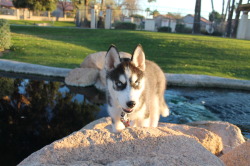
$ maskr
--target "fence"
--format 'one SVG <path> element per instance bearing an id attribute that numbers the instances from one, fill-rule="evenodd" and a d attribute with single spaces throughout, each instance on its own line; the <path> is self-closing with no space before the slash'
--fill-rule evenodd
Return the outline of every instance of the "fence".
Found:
<path id="1" fill-rule="evenodd" d="M 74 21 L 74 17 L 72 18 L 73 17 L 68 18 L 67 15 L 63 16 L 63 15 L 58 14 L 58 12 L 54 11 L 54 13 L 48 12 L 38 12 L 40 11 L 34 12 L 30 11 L 26 9 L 16 9 L 0 8 L 0 18 L 2 18 L 12 20 L 25 20 L 42 21 Z"/>
<path id="2" fill-rule="evenodd" d="M 74 13 L 66 13 L 63 17 L 62 11 L 58 10 L 58 9 L 52 12 L 32 12 L 25 9 L 14 9 L 0 8 L 0 18 L 3 18 L 13 20 L 17 20 L 22 19 L 26 20 L 47 21 L 75 21 L 76 25 L 80 27 L 91 28 L 107 28 L 105 29 L 115 28 L 117 22 L 126 22 L 134 24 L 136 29 L 139 30 L 157 31 L 163 27 L 169 27 L 164 29 L 168 32 L 187 33 L 193 33 L 193 27 L 194 17 L 190 14 L 186 15 L 181 18 L 176 18 L 172 16 L 166 15 L 160 15 L 150 16 L 148 11 L 142 10 L 132 10 L 117 9 L 115 8 L 111 9 L 107 7 L 101 9 L 95 5 L 91 7 L 85 8 L 78 10 Z M 201 26 L 201 33 L 206 34 L 211 34 L 219 36 L 224 36 L 226 31 L 226 22 L 216 23 L 212 23 L 204 18 L 201 18 L 200 24 Z M 233 22 L 233 29 L 234 27 L 234 20 Z"/>

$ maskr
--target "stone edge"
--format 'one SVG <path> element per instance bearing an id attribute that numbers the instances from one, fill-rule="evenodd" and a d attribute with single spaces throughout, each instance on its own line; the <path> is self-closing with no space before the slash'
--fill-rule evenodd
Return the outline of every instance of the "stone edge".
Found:
<path id="1" fill-rule="evenodd" d="M 200 87 L 221 88 L 233 89 L 242 90 L 250 90 L 250 81 L 246 80 L 231 79 L 220 77 L 210 76 L 206 75 L 184 74 L 168 74 L 168 73 L 164 75 L 167 77 L 168 82 L 168 86 L 194 87 Z M 68 74 L 72 69 L 64 68 L 51 67 L 40 65 L 26 63 L 2 59 L 0 59 L 0 71 L 29 74 L 40 75 L 45 76 L 62 77 L 66 77 Z"/>

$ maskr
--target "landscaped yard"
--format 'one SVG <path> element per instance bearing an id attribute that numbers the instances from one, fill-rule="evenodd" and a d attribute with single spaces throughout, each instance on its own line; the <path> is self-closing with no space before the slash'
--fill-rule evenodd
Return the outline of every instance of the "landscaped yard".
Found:
<path id="1" fill-rule="evenodd" d="M 153 60 L 160 65 L 165 72 L 170 73 L 203 74 L 231 78 L 246 79 L 250 80 L 250 41 L 204 36 L 152 32 L 138 31 L 116 30 L 104 30 L 100 29 L 94 30 L 89 29 L 67 28 L 30 27 L 20 26 L 11 26 L 13 47 L 11 52 L 5 54 L 0 58 L 14 60 L 18 61 L 51 66 L 70 68 L 74 68 L 78 66 L 88 54 L 100 51 L 106 51 L 111 44 L 115 44 L 120 51 L 132 52 L 137 44 L 141 43 L 144 49 L 147 59 Z"/>
<path id="2" fill-rule="evenodd" d="M 35 25 L 41 23 L 47 23 L 51 25 L 52 26 L 54 26 L 59 27 L 57 26 L 64 27 L 74 27 L 76 26 L 74 22 L 60 21 L 38 21 L 22 20 L 9 20 L 9 24 L 24 25 Z"/>

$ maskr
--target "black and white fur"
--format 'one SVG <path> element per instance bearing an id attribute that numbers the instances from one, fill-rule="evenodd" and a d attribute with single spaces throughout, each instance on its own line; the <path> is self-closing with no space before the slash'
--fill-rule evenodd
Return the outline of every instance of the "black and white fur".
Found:
<path id="1" fill-rule="evenodd" d="M 108 112 L 112 119 L 112 126 L 114 132 L 119 132 L 125 128 L 124 124 L 120 120 L 122 112 L 125 112 L 133 127 L 157 127 L 160 116 L 161 115 L 165 117 L 169 115 L 169 110 L 165 102 L 164 97 L 164 93 L 166 86 L 166 80 L 165 75 L 158 65 L 151 61 L 145 59 L 145 55 L 142 46 L 138 45 L 135 49 L 133 54 L 131 58 L 120 58 L 119 52 L 115 46 L 111 45 L 107 53 L 105 61 L 106 76 L 106 80 L 108 108 Z"/>

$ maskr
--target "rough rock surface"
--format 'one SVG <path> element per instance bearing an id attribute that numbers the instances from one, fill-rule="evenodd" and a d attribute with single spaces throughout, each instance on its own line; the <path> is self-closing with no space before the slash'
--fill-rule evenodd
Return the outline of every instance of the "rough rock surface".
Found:
<path id="1" fill-rule="evenodd" d="M 76 68 L 72 70 L 71 70 L 68 75 L 69 76 L 65 77 L 65 83 L 69 85 L 76 86 L 89 86 L 95 84 L 99 74 L 99 71 L 97 69 L 91 68 Z"/>
<path id="2" fill-rule="evenodd" d="M 210 131 L 203 128 L 193 127 L 186 125 L 181 125 L 166 123 L 162 123 L 158 126 L 164 126 L 169 128 L 175 131 L 177 131 L 195 138 L 208 150 L 211 152 L 216 155 L 220 155 L 222 151 L 223 147 L 222 141 L 220 137 L 216 134 Z"/>
<path id="3" fill-rule="evenodd" d="M 193 122 L 188 124 L 188 125 L 195 126 L 200 128 L 204 128 L 216 134 L 222 138 L 223 146 L 223 151 L 222 151 L 224 154 L 230 151 L 234 148 L 240 145 L 245 142 L 245 140 L 242 134 L 240 129 L 236 126 L 232 124 L 227 122 L 215 121 L 201 121 L 197 122 Z"/>
<path id="4" fill-rule="evenodd" d="M 80 68 L 73 69 L 68 75 L 65 79 L 65 83 L 69 85 L 76 86 L 87 87 L 85 86 L 95 85 L 96 88 L 100 90 L 105 90 L 106 82 L 106 73 L 104 67 L 105 61 L 106 51 L 101 51 L 103 52 L 98 52 L 88 55 L 80 65 Z M 120 56 L 123 58 L 130 58 L 132 55 L 128 53 L 124 52 L 119 52 Z M 89 80 L 87 79 L 90 78 Z"/>
<path id="5" fill-rule="evenodd" d="M 120 133 L 114 133 L 110 132 L 110 118 L 104 118 L 89 124 L 79 131 L 72 134 L 45 147 L 31 155 L 19 164 L 22 165 L 98 165 L 109 165 L 113 166 L 126 165 L 181 165 L 224 165 L 220 159 L 207 150 L 199 143 L 195 137 L 184 134 L 181 132 L 173 130 L 165 126 L 163 126 L 156 128 L 127 128 Z"/>
<path id="6" fill-rule="evenodd" d="M 88 55 L 80 65 L 81 68 L 93 68 L 101 70 L 104 68 L 105 61 L 105 57 L 107 53 L 106 51 L 100 51 L 102 52 L 98 52 Z M 132 55 L 128 53 L 124 52 L 119 52 L 120 56 L 123 58 L 130 58 Z"/>
<path id="7" fill-rule="evenodd" d="M 240 145 L 234 149 L 220 157 L 224 162 L 227 166 L 249 166 L 250 164 L 250 140 Z"/>
<path id="8" fill-rule="evenodd" d="M 179 132 L 185 135 L 187 135 L 194 138 L 195 139 L 200 143 L 208 150 L 214 154 L 217 155 L 221 154 L 221 153 L 223 146 L 221 138 L 216 134 L 208 130 L 202 128 L 194 127 L 186 125 L 175 124 L 167 123 L 159 123 L 159 127 L 162 127 L 171 129 L 177 132 Z M 101 118 L 101 119 L 94 121 L 85 126 L 84 129 L 96 129 L 98 130 L 107 129 L 111 131 L 111 122 L 110 118 Z"/>

